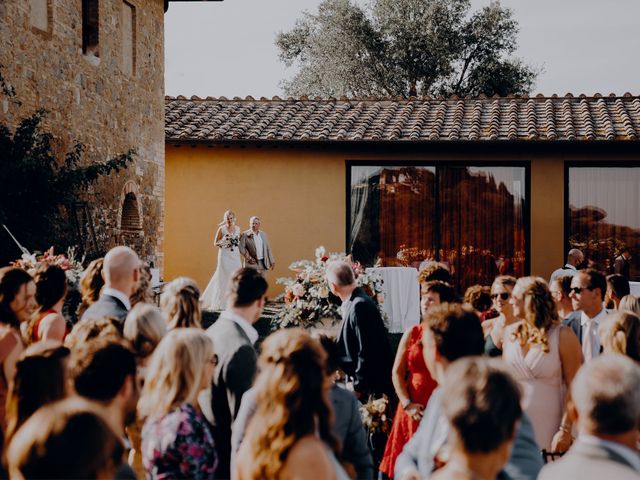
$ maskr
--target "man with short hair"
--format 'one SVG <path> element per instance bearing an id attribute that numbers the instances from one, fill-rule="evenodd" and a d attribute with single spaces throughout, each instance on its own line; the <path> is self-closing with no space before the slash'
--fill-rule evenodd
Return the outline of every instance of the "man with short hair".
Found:
<path id="1" fill-rule="evenodd" d="M 339 348 L 339 360 L 340 366 L 346 374 L 353 378 L 354 391 L 361 402 L 367 402 L 370 395 L 378 398 L 384 394 L 392 395 L 391 372 L 394 358 L 388 341 L 387 332 L 378 307 L 362 289 L 356 286 L 354 273 L 351 265 L 343 261 L 333 261 L 326 266 L 326 276 L 331 292 L 342 300 L 342 322 L 336 342 Z"/>
<path id="2" fill-rule="evenodd" d="M 449 284 L 442 281 L 434 280 L 421 283 L 420 288 L 421 298 L 420 302 L 421 314 L 423 317 L 431 307 L 445 303 L 455 303 L 459 301 L 452 286 Z"/>
<path id="3" fill-rule="evenodd" d="M 136 373 L 136 360 L 133 352 L 123 344 L 116 341 L 112 338 L 97 338 L 85 343 L 77 345 L 72 352 L 69 364 L 70 377 L 73 382 L 75 390 L 79 395 L 100 405 L 106 421 L 117 435 L 126 443 L 125 427 L 136 419 L 136 408 L 140 393 Z M 136 478 L 134 473 L 124 461 L 118 470 L 116 478 Z"/>
<path id="4" fill-rule="evenodd" d="M 598 332 L 599 325 L 609 312 L 602 306 L 607 288 L 606 277 L 600 272 L 593 269 L 585 269 L 572 277 L 570 297 L 575 310 L 563 323 L 574 331 L 580 341 L 585 363 L 600 354 L 602 349 Z"/>
<path id="5" fill-rule="evenodd" d="M 93 318 L 111 317 L 118 320 L 122 328 L 128 312 L 131 308 L 130 297 L 135 293 L 138 284 L 140 261 L 137 254 L 130 248 L 125 246 L 117 246 L 107 253 L 104 260 L 102 273 L 105 283 L 98 300 L 89 307 L 82 316 L 82 320 Z"/>
<path id="6" fill-rule="evenodd" d="M 574 248 L 568 252 L 567 260 L 566 265 L 554 271 L 551 275 L 549 283 L 551 283 L 557 278 L 563 276 L 575 276 L 578 272 L 577 268 L 584 262 L 584 255 L 580 249 Z"/>
<path id="7" fill-rule="evenodd" d="M 431 308 L 424 319 L 423 353 L 427 367 L 431 375 L 441 386 L 444 382 L 450 364 L 463 357 L 483 355 L 484 350 L 484 335 L 478 318 L 471 308 L 451 303 Z M 439 457 L 447 441 L 449 426 L 442 410 L 442 390 L 439 386 L 432 394 L 425 410 L 418 429 L 406 445 L 396 461 L 394 477 L 399 480 L 415 480 L 429 478 Z M 542 460 L 533 433 L 533 428 L 529 419 L 524 414 L 517 430 L 511 457 L 503 469 L 512 480 L 534 480 L 542 466 Z"/>
<path id="8" fill-rule="evenodd" d="M 569 412 L 577 422 L 579 434 L 577 441 L 561 459 L 546 466 L 541 473 L 540 480 L 560 480 L 569 479 L 592 480 L 612 479 L 619 480 L 640 480 L 640 457 L 637 451 L 638 427 L 640 423 L 640 367 L 629 358 L 618 354 L 606 354 L 584 365 L 575 376 L 571 388 L 571 401 L 569 405 Z"/>
<path id="9" fill-rule="evenodd" d="M 605 299 L 605 303 L 608 309 L 609 308 L 617 310 L 621 300 L 625 296 L 630 294 L 630 285 L 627 278 L 620 274 L 611 274 L 606 277 L 607 285 L 607 290 Z"/>
<path id="10" fill-rule="evenodd" d="M 239 248 L 241 254 L 244 258 L 245 262 L 245 267 L 253 268 L 263 273 L 267 270 L 272 270 L 275 266 L 275 262 L 269 242 L 268 238 L 265 232 L 260 229 L 261 223 L 260 217 L 252 216 L 249 221 L 250 229 L 243 232 L 240 238 Z"/>
<path id="11" fill-rule="evenodd" d="M 630 279 L 630 274 L 631 256 L 630 252 L 628 248 L 624 248 L 624 249 L 619 256 L 615 258 L 614 263 L 614 273 L 621 275 L 628 280 Z"/>
<path id="12" fill-rule="evenodd" d="M 216 478 L 230 478 L 231 440 L 231 428 L 239 410 L 243 394 L 251 387 L 256 370 L 257 357 L 254 345 L 259 336 L 253 325 L 260 317 L 266 302 L 268 283 L 258 270 L 246 267 L 236 271 L 230 281 L 228 303 L 228 307 L 206 332 L 213 342 L 218 361 L 213 378 L 211 392 L 211 408 L 214 426 L 213 433 L 219 462 L 216 471 Z"/>

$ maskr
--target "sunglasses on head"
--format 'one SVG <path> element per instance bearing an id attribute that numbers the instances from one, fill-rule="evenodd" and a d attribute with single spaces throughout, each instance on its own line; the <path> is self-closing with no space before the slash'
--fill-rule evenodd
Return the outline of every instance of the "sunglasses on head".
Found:
<path id="1" fill-rule="evenodd" d="M 499 297 L 504 301 L 506 301 L 511 295 L 511 294 L 507 292 L 503 292 L 501 293 L 497 293 L 491 294 L 491 298 L 494 300 Z"/>

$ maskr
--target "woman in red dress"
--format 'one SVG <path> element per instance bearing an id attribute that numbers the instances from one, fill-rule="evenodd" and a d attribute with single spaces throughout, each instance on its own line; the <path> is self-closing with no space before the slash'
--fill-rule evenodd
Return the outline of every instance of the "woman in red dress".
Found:
<path id="1" fill-rule="evenodd" d="M 392 479 L 397 457 L 417 429 L 424 409 L 431 394 L 437 384 L 429 374 L 423 357 L 422 346 L 423 325 L 421 324 L 413 327 L 405 332 L 399 344 L 393 368 L 393 382 L 399 403 L 379 470 Z"/>

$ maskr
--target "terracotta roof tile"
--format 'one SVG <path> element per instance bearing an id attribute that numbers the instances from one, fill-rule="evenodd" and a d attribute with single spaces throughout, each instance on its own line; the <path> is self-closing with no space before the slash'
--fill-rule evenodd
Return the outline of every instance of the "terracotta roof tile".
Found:
<path id="1" fill-rule="evenodd" d="M 189 99 L 183 96 L 165 98 L 165 132 L 167 141 L 201 141 L 222 142 L 245 141 L 382 141 L 527 140 L 534 141 L 571 140 L 640 140 L 640 97 L 626 93 L 622 96 L 596 94 L 590 98 L 583 94 L 577 97 L 569 93 L 563 96 L 524 96 L 433 99 L 428 97 L 407 99 L 387 98 L 351 99 L 347 98 L 311 99 L 307 97 L 282 99 L 278 97 L 257 100 L 252 97 L 228 99 L 208 97 L 204 99 L 194 96 Z"/>

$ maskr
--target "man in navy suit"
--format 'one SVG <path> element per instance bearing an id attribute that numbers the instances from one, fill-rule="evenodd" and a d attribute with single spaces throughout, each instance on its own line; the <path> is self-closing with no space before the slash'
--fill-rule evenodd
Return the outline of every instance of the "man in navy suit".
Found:
<path id="1" fill-rule="evenodd" d="M 608 313 L 603 304 L 607 287 L 605 274 L 593 269 L 584 269 L 572 278 L 570 296 L 575 311 L 562 323 L 571 328 L 577 336 L 582 346 L 584 361 L 588 361 L 600 354 L 602 349 L 598 333 L 598 329 L 601 322 Z"/>
<path id="2" fill-rule="evenodd" d="M 104 277 L 105 283 L 99 299 L 88 308 L 82 316 L 82 320 L 109 317 L 118 320 L 122 328 L 128 312 L 131 308 L 130 298 L 137 288 L 139 277 L 139 268 L 140 262 L 138 256 L 130 247 L 118 246 L 109 251 L 105 256 L 102 273 Z"/>

